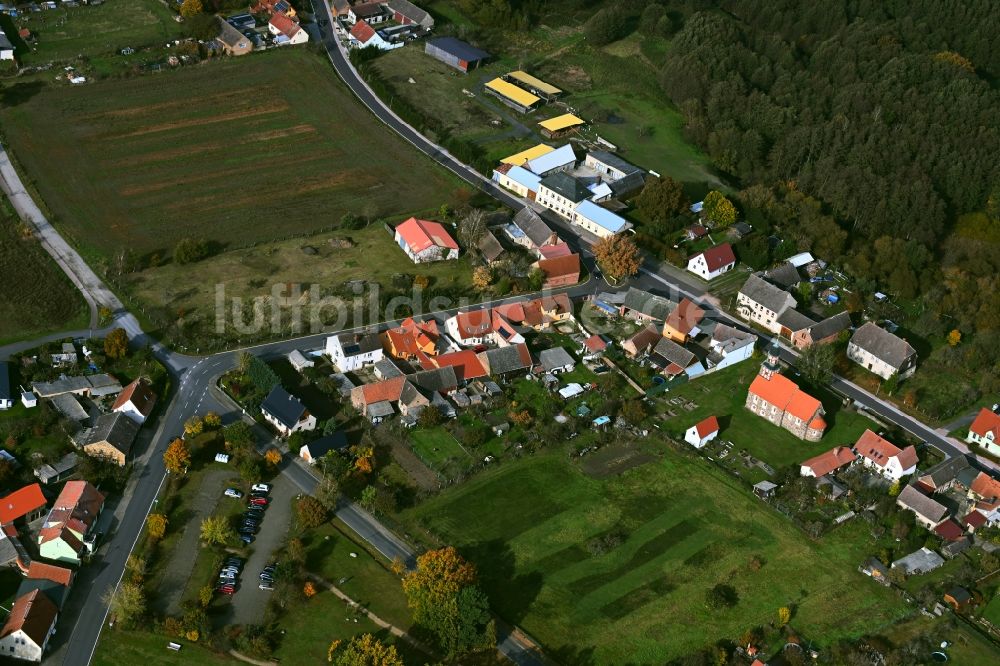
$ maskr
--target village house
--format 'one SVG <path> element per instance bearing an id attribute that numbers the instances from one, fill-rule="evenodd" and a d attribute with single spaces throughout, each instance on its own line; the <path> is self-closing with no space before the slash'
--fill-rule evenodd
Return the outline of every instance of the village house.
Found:
<path id="1" fill-rule="evenodd" d="M 266 14 L 269 16 L 279 12 L 285 14 L 290 17 L 296 17 L 296 10 L 292 6 L 288 0 L 256 0 L 255 4 L 251 4 L 250 11 L 254 14 Z"/>
<path id="2" fill-rule="evenodd" d="M 78 354 L 73 342 L 63 342 L 61 348 L 61 353 L 55 353 L 51 355 L 51 359 L 53 367 L 60 367 L 73 366 L 78 363 Z"/>
<path id="3" fill-rule="evenodd" d="M 1000 456 L 1000 416 L 994 411 L 983 407 L 970 426 L 966 439 L 968 443 L 975 444 L 984 448 L 990 453 L 996 456 Z"/>
<path id="4" fill-rule="evenodd" d="M 855 452 L 861 459 L 864 465 L 891 480 L 895 481 L 915 473 L 918 457 L 915 448 L 911 445 L 901 449 L 870 430 L 866 430 L 859 438 L 853 447 Z"/>
<path id="5" fill-rule="evenodd" d="M 88 550 L 87 541 L 103 508 L 105 496 L 87 481 L 68 481 L 55 501 L 38 535 L 39 553 L 42 557 L 52 560 L 73 563 L 79 563 L 81 555 Z"/>
<path id="6" fill-rule="evenodd" d="M 465 349 L 440 355 L 435 357 L 427 357 L 425 362 L 421 362 L 421 367 L 426 370 L 450 367 L 454 371 L 457 384 L 461 386 L 470 381 L 487 377 L 488 372 L 474 350 Z"/>
<path id="7" fill-rule="evenodd" d="M 924 490 L 930 493 L 944 492 L 958 486 L 968 487 L 975 475 L 973 472 L 966 483 L 961 478 L 973 471 L 967 457 L 961 454 L 946 459 L 927 470 L 917 478 L 917 484 Z"/>
<path id="8" fill-rule="evenodd" d="M 788 336 L 792 344 L 796 349 L 803 350 L 814 344 L 826 344 L 836 341 L 841 332 L 850 328 L 851 324 L 850 312 L 843 311 L 816 323 L 811 322 L 801 329 L 792 333 Z"/>
<path id="9" fill-rule="evenodd" d="M 457 259 L 459 255 L 459 247 L 457 243 L 444 228 L 440 223 L 411 217 L 395 228 L 394 240 L 414 263 L 422 263 L 432 261 Z"/>
<path id="10" fill-rule="evenodd" d="M 979 472 L 970 485 L 968 494 L 969 498 L 975 500 L 975 510 L 984 515 L 991 526 L 1000 522 L 1000 482 L 985 472 Z"/>
<path id="11" fill-rule="evenodd" d="M 720 429 L 718 421 L 716 417 L 712 415 L 687 429 L 685 433 L 685 441 L 697 449 L 701 449 L 709 442 L 716 438 L 719 433 Z"/>
<path id="12" fill-rule="evenodd" d="M 299 450 L 299 457 L 309 464 L 313 465 L 329 453 L 334 452 L 340 453 L 347 450 L 349 445 L 346 433 L 338 430 L 330 435 L 325 436 L 302 445 Z"/>
<path id="13" fill-rule="evenodd" d="M 426 11 L 418 7 L 408 0 L 388 0 L 385 7 L 391 15 L 392 20 L 401 25 L 419 25 L 428 31 L 433 29 L 435 23 L 433 17 Z"/>
<path id="14" fill-rule="evenodd" d="M 902 379 L 911 376 L 916 368 L 917 355 L 915 349 L 903 339 L 883 329 L 872 322 L 868 322 L 855 331 L 847 347 L 847 356 L 851 360 L 884 379 L 888 379 L 894 375 Z"/>
<path id="15" fill-rule="evenodd" d="M 34 474 L 42 484 L 47 485 L 57 483 L 61 481 L 74 472 L 78 463 L 78 457 L 76 453 L 71 452 L 62 457 L 61 459 L 53 463 L 47 463 L 42 465 L 34 470 Z"/>
<path id="16" fill-rule="evenodd" d="M 699 332 L 699 327 L 704 317 L 705 311 L 685 297 L 670 314 L 665 321 L 662 336 L 680 344 L 685 344 L 689 339 L 697 336 Z"/>
<path id="17" fill-rule="evenodd" d="M 718 322 L 713 330 L 709 346 L 710 352 L 706 360 L 709 371 L 717 371 L 748 359 L 753 355 L 758 336 Z"/>
<path id="18" fill-rule="evenodd" d="M 536 200 L 542 178 L 524 167 L 507 163 L 500 163 L 493 171 L 492 179 L 502 187 L 532 201 Z"/>
<path id="19" fill-rule="evenodd" d="M 745 405 L 750 411 L 806 441 L 817 441 L 821 439 L 827 424 L 823 418 L 825 411 L 820 401 L 801 390 L 796 384 L 779 373 L 781 367 L 776 344 L 768 348 L 767 356 L 758 375 L 751 384 Z"/>
<path id="20" fill-rule="evenodd" d="M 489 340 L 493 332 L 493 318 L 490 310 L 484 309 L 468 312 L 460 312 L 447 319 L 445 323 L 445 328 L 449 336 L 461 346 L 471 346 L 483 344 Z"/>
<path id="21" fill-rule="evenodd" d="M 47 506 L 47 502 L 38 483 L 32 483 L 24 486 L 0 499 L 0 526 L 20 525 L 30 523 L 42 517 Z"/>
<path id="22" fill-rule="evenodd" d="M 297 349 L 294 349 L 286 355 L 286 358 L 295 371 L 301 373 L 306 369 L 315 367 L 315 361 L 305 355 Z"/>
<path id="23" fill-rule="evenodd" d="M 298 398 L 290 394 L 281 385 L 275 385 L 260 405 L 262 417 L 269 423 L 283 436 L 288 436 L 294 432 L 315 430 L 317 422 L 316 417 L 310 413 Z"/>
<path id="24" fill-rule="evenodd" d="M 352 372 L 377 362 L 383 358 L 383 346 L 382 339 L 374 332 L 355 333 L 351 332 L 345 332 L 327 337 L 326 352 L 332 362 L 341 372 Z"/>
<path id="25" fill-rule="evenodd" d="M 933 530 L 945 521 L 948 517 L 949 512 L 947 508 L 932 498 L 921 492 L 913 485 L 907 485 L 900 493 L 897 498 L 896 503 L 899 507 L 912 512 L 915 516 L 917 522 L 928 530 Z"/>
<path id="26" fill-rule="evenodd" d="M 378 31 L 365 21 L 358 21 L 351 28 L 349 32 L 349 43 L 352 48 L 365 48 L 372 47 L 382 51 L 387 51 L 396 49 L 405 46 L 405 41 L 392 41 L 386 38 L 381 31 Z"/>
<path id="27" fill-rule="evenodd" d="M 50 640 L 54 634 L 59 612 L 55 604 L 42 592 L 36 589 L 16 599 L 5 624 L 0 632 L 0 653 L 23 661 L 41 662 Z"/>
<path id="28" fill-rule="evenodd" d="M 394 405 L 398 408 L 401 416 L 415 418 L 422 409 L 432 404 L 433 393 L 446 394 L 453 392 L 458 388 L 458 380 L 454 368 L 450 366 L 423 371 L 357 387 L 351 391 L 351 405 L 372 422 L 376 424 L 395 413 Z"/>
<path id="29" fill-rule="evenodd" d="M 599 150 L 591 150 L 584 159 L 584 166 L 596 172 L 604 181 L 608 182 L 615 196 L 621 198 L 644 187 L 646 172 L 641 168 L 632 164 L 612 153 Z"/>
<path id="30" fill-rule="evenodd" d="M 800 476 L 805 477 L 820 478 L 852 463 L 856 460 L 856 456 L 849 447 L 839 446 L 803 462 L 800 467 Z"/>
<path id="31" fill-rule="evenodd" d="M 578 226 L 600 238 L 606 238 L 630 229 L 632 225 L 623 218 L 596 203 L 591 199 L 584 199 L 574 206 L 569 217 L 574 225 Z"/>
<path id="32" fill-rule="evenodd" d="M 609 345 L 609 340 L 598 334 L 592 334 L 584 340 L 581 345 L 580 352 L 583 356 L 584 360 L 592 360 L 597 358 L 605 352 Z"/>
<path id="33" fill-rule="evenodd" d="M 763 276 L 769 282 L 785 290 L 795 289 L 801 281 L 801 277 L 798 270 L 794 264 L 786 261 L 764 272 Z"/>
<path id="34" fill-rule="evenodd" d="M 485 230 L 477 243 L 477 248 L 483 261 L 487 266 L 491 266 L 495 264 L 504 256 L 505 250 L 493 233 L 489 230 Z"/>
<path id="35" fill-rule="evenodd" d="M 509 224 L 505 225 L 504 231 L 511 241 L 533 252 L 537 252 L 542 247 L 559 242 L 558 236 L 547 226 L 538 213 L 529 207 L 525 207 L 516 214 Z"/>
<path id="36" fill-rule="evenodd" d="M 577 204 L 591 197 L 591 192 L 583 182 L 562 171 L 557 171 L 542 178 L 538 188 L 537 202 L 566 219 L 571 219 Z"/>
<path id="37" fill-rule="evenodd" d="M 704 367 L 694 353 L 669 339 L 661 337 L 649 353 L 649 362 L 664 375 L 670 378 L 685 374 L 692 378 L 704 373 Z"/>
<path id="38" fill-rule="evenodd" d="M 25 579 L 18 588 L 17 596 L 20 597 L 37 589 L 43 592 L 60 610 L 64 605 L 74 578 L 74 573 L 71 569 L 32 560 L 25 571 L 22 562 L 18 565 L 24 575 Z"/>
<path id="39" fill-rule="evenodd" d="M 576 156 L 571 145 L 567 143 L 557 148 L 552 148 L 536 155 L 531 156 L 519 165 L 543 178 L 558 173 L 563 173 L 571 178 L 567 173 L 576 166 Z M 541 196 L 541 190 L 538 195 Z"/>
<path id="40" fill-rule="evenodd" d="M 631 358 L 638 358 L 647 352 L 662 339 L 660 328 L 654 324 L 651 323 L 637 332 L 622 343 L 622 350 Z"/>
<path id="41" fill-rule="evenodd" d="M 551 289 L 573 285 L 580 281 L 581 264 L 579 255 L 574 254 L 564 256 L 551 259 L 540 259 L 535 265 L 541 272 L 543 276 L 543 289 Z"/>
<path id="42" fill-rule="evenodd" d="M 687 270 L 691 272 L 705 280 L 711 280 L 731 270 L 736 264 L 736 258 L 731 245 L 727 242 L 714 246 L 692 256 L 687 262 Z"/>
<path id="43" fill-rule="evenodd" d="M 769 283 L 757 274 L 751 274 L 747 281 L 739 291 L 737 298 L 737 313 L 742 318 L 755 323 L 774 334 L 780 334 L 781 326 L 778 322 L 779 316 L 788 309 L 794 309 L 796 302 L 791 294 Z"/>
<path id="44" fill-rule="evenodd" d="M 103 373 L 93 375 L 61 377 L 58 379 L 46 382 L 32 382 L 32 390 L 41 398 L 53 398 L 58 395 L 69 394 L 99 398 L 120 394 L 123 388 L 119 381 L 110 375 Z"/>
<path id="45" fill-rule="evenodd" d="M 305 43 L 309 41 L 309 34 L 301 27 L 297 21 L 282 13 L 275 13 L 270 18 L 268 25 L 268 29 L 271 35 L 273 35 L 275 43 L 281 45 L 295 45 Z"/>
<path id="46" fill-rule="evenodd" d="M 566 349 L 562 347 L 553 347 L 539 352 L 539 362 L 544 372 L 549 373 L 553 375 L 572 371 L 575 366 L 575 361 Z"/>
<path id="47" fill-rule="evenodd" d="M 218 16 L 219 34 L 216 40 L 221 46 L 225 54 L 233 56 L 240 56 L 250 53 L 253 49 L 253 44 L 250 39 L 243 34 L 228 22 Z"/>
<path id="48" fill-rule="evenodd" d="M 645 291 L 630 287 L 619 309 L 619 315 L 640 323 L 665 322 L 674 308 L 678 304 L 665 297 L 658 296 Z"/>
<path id="49" fill-rule="evenodd" d="M 113 462 L 120 466 L 124 466 L 139 430 L 139 424 L 125 413 L 113 412 L 99 416 L 93 427 L 82 432 L 76 439 L 80 446 L 87 455 L 96 458 Z"/>
<path id="50" fill-rule="evenodd" d="M 156 403 L 156 395 L 146 381 L 140 378 L 135 380 L 125 387 L 117 397 L 112 407 L 112 411 L 123 413 L 140 425 L 149 417 Z"/>
<path id="51" fill-rule="evenodd" d="M 491 57 L 490 53 L 474 47 L 454 37 L 439 37 L 425 41 L 425 53 L 430 56 L 466 74 L 470 69 L 476 68 Z"/>
<path id="52" fill-rule="evenodd" d="M 383 348 L 389 356 L 404 360 L 411 360 L 420 355 L 432 356 L 438 353 L 437 345 L 440 336 L 436 321 L 432 319 L 418 322 L 412 318 L 407 318 L 397 327 L 389 328 L 381 334 Z"/>
<path id="53" fill-rule="evenodd" d="M 360 21 L 373 25 L 382 23 L 388 20 L 389 17 L 383 9 L 383 4 L 378 2 L 364 2 L 353 5 L 348 11 L 347 16 L 348 22 L 354 24 Z"/>

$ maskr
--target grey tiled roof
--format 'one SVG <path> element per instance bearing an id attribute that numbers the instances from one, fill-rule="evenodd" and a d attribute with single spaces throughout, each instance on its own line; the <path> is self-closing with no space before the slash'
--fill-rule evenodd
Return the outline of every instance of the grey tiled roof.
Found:
<path id="1" fill-rule="evenodd" d="M 542 350 L 539 354 L 539 361 L 547 372 L 548 371 L 566 366 L 575 364 L 573 357 L 562 347 L 553 347 L 553 348 Z"/>
<path id="2" fill-rule="evenodd" d="M 101 415 L 97 420 L 93 428 L 91 428 L 82 444 L 84 446 L 105 441 L 116 449 L 127 455 L 139 430 L 139 425 L 124 413 L 118 412 Z"/>
<path id="3" fill-rule="evenodd" d="M 642 169 L 632 164 L 612 153 L 600 150 L 593 150 L 588 153 L 598 161 L 623 172 L 627 175 L 636 172 L 642 173 Z"/>
<path id="4" fill-rule="evenodd" d="M 689 367 L 695 358 L 695 355 L 677 343 L 667 338 L 662 338 L 651 351 L 651 360 L 656 361 L 656 357 L 660 357 L 665 361 L 664 366 L 673 363 L 685 369 Z"/>
<path id="5" fill-rule="evenodd" d="M 770 281 L 784 288 L 790 288 L 795 286 L 801 281 L 801 277 L 797 268 L 789 262 L 784 263 L 765 272 L 765 277 Z"/>
<path id="6" fill-rule="evenodd" d="M 276 385 L 261 404 L 261 410 L 267 412 L 282 424 L 289 429 L 295 426 L 306 410 L 304 405 L 294 396 L 290 394 L 280 385 Z"/>
<path id="7" fill-rule="evenodd" d="M 787 292 L 771 284 L 756 274 L 751 274 L 744 285 L 740 290 L 740 293 L 771 311 L 779 313 L 786 308 L 795 306 L 795 301 L 793 296 Z"/>
<path id="8" fill-rule="evenodd" d="M 850 328 L 851 324 L 850 314 L 845 311 L 827 318 L 811 327 L 810 332 L 813 340 L 820 340 L 839 333 Z"/>
<path id="9" fill-rule="evenodd" d="M 792 308 L 787 308 L 778 316 L 777 321 L 781 326 L 785 327 L 794 332 L 800 331 L 814 326 L 816 322 L 806 315 Z"/>
<path id="10" fill-rule="evenodd" d="M 902 506 L 934 522 L 942 521 L 948 514 L 948 509 L 929 496 L 923 494 L 912 485 L 907 485 L 897 498 L 897 502 Z"/>
<path id="11" fill-rule="evenodd" d="M 901 367 L 907 359 L 916 353 L 913 347 L 903 339 L 883 329 L 872 322 L 868 322 L 859 328 L 851 338 L 851 343 L 870 353 L 877 358 L 891 366 L 897 368 Z"/>
<path id="12" fill-rule="evenodd" d="M 630 288 L 625 297 L 622 307 L 628 310 L 638 312 L 644 315 L 661 321 L 666 319 L 675 306 L 676 303 L 667 298 L 658 296 L 645 291 L 634 288 Z"/>
<path id="13" fill-rule="evenodd" d="M 525 207 L 518 212 L 513 218 L 512 223 L 522 231 L 536 247 L 542 246 L 548 242 L 553 232 L 545 223 L 535 210 L 529 207 Z"/>
<path id="14" fill-rule="evenodd" d="M 589 198 L 591 194 L 589 190 L 583 182 L 564 172 L 557 172 L 547 176 L 541 180 L 541 184 L 556 193 L 575 203 Z"/>

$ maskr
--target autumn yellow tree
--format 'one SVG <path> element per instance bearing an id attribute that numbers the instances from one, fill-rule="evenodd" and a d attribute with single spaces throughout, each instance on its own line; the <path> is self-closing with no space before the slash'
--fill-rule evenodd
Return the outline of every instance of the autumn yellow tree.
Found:
<path id="1" fill-rule="evenodd" d="M 210 411 L 205 414 L 203 421 L 203 428 L 208 429 L 215 429 L 220 427 L 222 422 L 221 417 L 217 412 Z"/>
<path id="2" fill-rule="evenodd" d="M 298 521 L 301 526 L 308 529 L 317 527 L 323 524 L 326 520 L 328 516 L 328 510 L 318 500 L 308 495 L 304 495 L 297 500 L 295 504 L 295 509 Z"/>
<path id="3" fill-rule="evenodd" d="M 168 446 L 163 456 L 164 464 L 167 470 L 172 473 L 185 473 L 191 462 L 191 457 L 186 442 L 178 437 L 172 441 Z"/>
<path id="4" fill-rule="evenodd" d="M 204 12 L 204 9 L 202 0 L 184 0 L 179 11 L 182 17 L 189 18 Z"/>
<path id="5" fill-rule="evenodd" d="M 638 273 L 641 263 L 640 254 L 634 242 L 630 238 L 623 235 L 615 235 L 602 239 L 593 245 L 593 251 L 599 266 L 610 279 L 615 280 L 625 279 Z"/>
<path id="6" fill-rule="evenodd" d="M 202 541 L 209 545 L 217 544 L 224 545 L 233 540 L 235 533 L 224 516 L 208 516 L 200 523 L 200 534 Z"/>
<path id="7" fill-rule="evenodd" d="M 163 538 L 168 524 L 167 516 L 163 514 L 150 514 L 147 518 L 147 528 L 149 537 L 154 541 L 157 541 Z"/>
<path id="8" fill-rule="evenodd" d="M 947 337 L 948 344 L 953 347 L 957 346 L 961 342 L 962 334 L 958 329 L 954 329 L 950 331 Z"/>
<path id="9" fill-rule="evenodd" d="M 317 593 L 315 586 L 312 581 L 307 581 L 304 585 L 303 590 L 303 594 L 308 598 L 314 597 Z"/>
<path id="10" fill-rule="evenodd" d="M 702 215 L 715 227 L 726 227 L 732 224 L 736 221 L 736 210 L 731 201 L 720 192 L 713 190 L 707 194 L 703 202 Z"/>
<path id="11" fill-rule="evenodd" d="M 787 625 L 791 618 L 791 612 L 790 608 L 786 606 L 783 606 L 778 609 L 778 621 L 781 626 Z"/>
<path id="12" fill-rule="evenodd" d="M 352 452 L 355 458 L 354 463 L 355 469 L 364 474 L 372 473 L 374 466 L 374 448 L 370 445 L 358 445 L 352 448 Z"/>
<path id="13" fill-rule="evenodd" d="M 128 348 L 128 336 L 124 329 L 120 328 L 114 328 L 106 337 L 104 341 L 104 350 L 107 357 L 113 359 L 123 358 L 127 354 Z"/>
<path id="14" fill-rule="evenodd" d="M 486 291 L 493 285 L 493 277 L 492 272 L 488 266 L 479 266 L 474 269 L 472 276 L 472 282 L 474 287 L 479 291 Z"/>
<path id="15" fill-rule="evenodd" d="M 277 466 L 281 462 L 282 458 L 281 452 L 275 448 L 270 448 L 265 455 L 265 459 L 267 463 L 273 466 Z"/>
<path id="16" fill-rule="evenodd" d="M 353 638 L 345 645 L 339 641 L 332 643 L 328 652 L 328 661 L 338 666 L 403 666 L 404 662 L 394 646 L 387 646 L 371 634 L 367 633 Z"/>
<path id="17" fill-rule="evenodd" d="M 204 419 L 196 415 L 185 420 L 184 429 L 186 436 L 195 436 L 200 434 L 204 431 L 205 425 Z"/>

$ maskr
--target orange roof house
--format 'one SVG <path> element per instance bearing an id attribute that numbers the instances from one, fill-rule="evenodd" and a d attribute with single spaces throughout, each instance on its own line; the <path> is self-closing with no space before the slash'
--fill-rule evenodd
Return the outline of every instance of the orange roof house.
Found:
<path id="1" fill-rule="evenodd" d="M 872 468 L 888 478 L 895 480 L 915 472 L 918 457 L 915 449 L 912 445 L 902 449 L 870 430 L 866 430 L 855 443 L 854 450 L 862 459 L 865 466 Z"/>
<path id="2" fill-rule="evenodd" d="M 440 355 L 432 359 L 431 362 L 435 367 L 441 367 L 452 366 L 455 370 L 458 381 L 468 381 L 487 376 L 488 374 L 486 369 L 479 359 L 476 353 L 473 350 L 469 349 Z"/>
<path id="3" fill-rule="evenodd" d="M 686 343 L 691 333 L 701 322 L 705 315 L 705 311 L 688 299 L 684 297 L 679 304 L 670 314 L 665 321 L 663 332 L 663 336 L 681 344 Z"/>
<path id="4" fill-rule="evenodd" d="M 23 518 L 30 522 L 42 516 L 47 503 L 38 483 L 34 483 L 23 487 L 9 494 L 0 501 L 0 524 L 6 525 Z"/>
<path id="5" fill-rule="evenodd" d="M 415 263 L 445 259 L 454 259 L 458 257 L 459 247 L 457 243 L 440 223 L 411 217 L 396 227 L 395 232 L 395 239 L 397 243 Z"/>
<path id="6" fill-rule="evenodd" d="M 818 441 L 822 436 L 827 425 L 823 417 L 825 413 L 821 401 L 799 389 L 797 384 L 779 373 L 780 365 L 777 348 L 772 345 L 758 375 L 750 385 L 745 405 L 750 411 L 787 430 L 801 439 L 809 441 Z"/>
<path id="7" fill-rule="evenodd" d="M 548 259 L 541 259 L 536 264 L 537 268 L 544 274 L 543 288 L 554 288 L 576 284 L 580 279 L 581 264 L 579 254 L 570 254 L 564 256 Z"/>
<path id="8" fill-rule="evenodd" d="M 41 589 L 35 589 L 18 597 L 12 606 L 10 614 L 0 633 L 0 647 L 5 655 L 31 661 L 40 662 L 50 639 L 54 632 L 54 626 L 58 617 L 58 608 Z"/>
<path id="9" fill-rule="evenodd" d="M 966 441 L 984 447 L 989 452 L 995 455 L 1000 455 L 1000 415 L 989 409 L 982 408 L 970 426 Z"/>
<path id="10" fill-rule="evenodd" d="M 53 507 L 46 518 L 38 538 L 40 556 L 50 559 L 77 563 L 84 548 L 84 539 L 92 529 L 103 508 L 105 496 L 87 481 L 68 481 L 59 496 L 53 503 Z"/>
<path id="11" fill-rule="evenodd" d="M 980 472 L 973 481 L 970 487 L 970 494 L 977 499 L 976 509 L 989 515 L 994 513 L 1000 514 L 1000 482 L 985 472 Z M 994 515 L 990 520 L 995 520 L 1000 519 L 1000 515 Z"/>
<path id="12" fill-rule="evenodd" d="M 401 323 L 399 327 L 388 329 L 382 335 L 383 346 L 386 352 L 395 358 L 410 359 L 420 354 L 431 356 L 437 354 L 437 342 L 439 338 L 439 331 L 436 321 L 432 320 L 417 322 L 412 318 L 408 318 Z"/>
<path id="13" fill-rule="evenodd" d="M 820 478 L 855 461 L 857 457 L 850 448 L 843 446 L 838 446 L 824 453 L 804 461 L 801 465 L 800 472 L 801 476 Z"/>
<path id="14" fill-rule="evenodd" d="M 492 312 L 487 309 L 465 312 L 460 312 L 446 320 L 446 329 L 450 336 L 460 344 L 476 344 L 484 342 L 493 332 L 493 321 Z"/>
<path id="15" fill-rule="evenodd" d="M 124 413 L 137 423 L 141 424 L 150 416 L 156 401 L 156 395 L 147 382 L 140 378 L 135 380 L 125 387 L 116 399 L 112 407 L 113 411 Z"/>
<path id="16" fill-rule="evenodd" d="M 71 586 L 74 576 L 74 572 L 70 569 L 41 562 L 36 560 L 31 562 L 25 574 L 27 579 L 40 580 L 48 580 L 67 587 Z"/>

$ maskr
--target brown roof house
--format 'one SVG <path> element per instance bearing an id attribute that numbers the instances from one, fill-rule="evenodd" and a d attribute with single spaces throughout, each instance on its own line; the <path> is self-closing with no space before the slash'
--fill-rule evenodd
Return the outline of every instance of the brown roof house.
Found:
<path id="1" fill-rule="evenodd" d="M 89 483 L 85 481 L 74 480 L 67 482 L 48 515 L 39 533 L 39 553 L 42 557 L 53 560 L 78 563 L 82 554 L 89 551 L 88 539 L 103 508 L 105 496 Z"/>
<path id="2" fill-rule="evenodd" d="M 37 589 L 19 597 L 14 603 L 6 623 L 0 631 L 0 652 L 6 656 L 27 661 L 41 662 L 50 639 L 55 634 L 55 627 L 58 617 L 58 608 L 42 591 Z"/>
<path id="3" fill-rule="evenodd" d="M 113 412 L 99 417 L 93 427 L 83 432 L 77 439 L 84 451 L 89 456 L 113 461 L 120 466 L 124 466 L 139 429 L 139 424 L 124 413 L 118 412 Z"/>
<path id="4" fill-rule="evenodd" d="M 580 281 L 581 264 L 579 254 L 570 254 L 565 256 L 549 259 L 541 259 L 536 264 L 537 268 L 542 272 L 544 277 L 543 288 L 549 289 L 576 284 Z"/>

